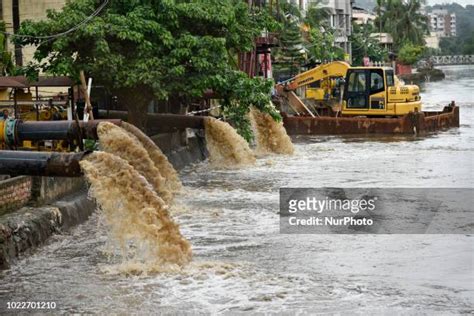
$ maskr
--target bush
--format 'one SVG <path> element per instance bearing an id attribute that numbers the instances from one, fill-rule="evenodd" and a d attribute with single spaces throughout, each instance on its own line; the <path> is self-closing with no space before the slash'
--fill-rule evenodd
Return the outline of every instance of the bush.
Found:
<path id="1" fill-rule="evenodd" d="M 412 43 L 405 43 L 399 51 L 398 56 L 398 60 L 402 63 L 406 65 L 411 65 L 417 62 L 422 56 L 424 51 L 424 47 L 422 46 L 413 45 Z"/>

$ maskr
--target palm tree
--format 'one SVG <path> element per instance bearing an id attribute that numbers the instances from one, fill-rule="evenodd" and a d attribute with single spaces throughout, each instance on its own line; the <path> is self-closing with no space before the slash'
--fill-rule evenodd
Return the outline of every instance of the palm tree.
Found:
<path id="1" fill-rule="evenodd" d="M 304 22 L 308 25 L 313 28 L 320 28 L 322 27 L 327 28 L 329 23 L 329 19 L 331 15 L 331 12 L 329 8 L 322 7 L 320 6 L 321 0 L 320 0 L 313 2 L 307 11 L 304 20 Z"/>
<path id="2" fill-rule="evenodd" d="M 424 35 L 428 33 L 428 18 L 420 12 L 421 7 L 425 2 L 425 0 L 379 0 L 378 2 L 377 11 L 382 13 L 379 16 L 379 23 L 381 23 L 383 30 L 391 34 L 394 40 L 395 46 L 399 48 L 405 43 L 411 43 L 415 45 L 424 45 Z"/>

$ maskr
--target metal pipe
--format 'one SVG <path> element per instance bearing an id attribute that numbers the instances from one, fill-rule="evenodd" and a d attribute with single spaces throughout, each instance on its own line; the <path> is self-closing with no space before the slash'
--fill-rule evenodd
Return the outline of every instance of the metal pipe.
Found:
<path id="1" fill-rule="evenodd" d="M 92 139 L 98 139 L 97 131 L 97 127 L 99 123 L 106 121 L 120 126 L 122 120 L 92 120 L 87 122 L 79 121 L 79 129 L 76 121 L 32 121 L 18 122 L 17 127 L 17 135 L 19 140 L 54 140 L 69 139 L 75 136 L 80 131 L 83 138 Z"/>
<path id="2" fill-rule="evenodd" d="M 187 128 L 204 129 L 204 116 L 178 115 L 180 114 L 168 114 L 148 113 L 147 117 L 148 119 L 148 127 L 152 129 L 157 132 L 170 132 Z M 105 110 L 99 110 L 99 114 L 101 118 L 111 118 L 116 119 L 127 120 L 129 114 L 125 111 Z"/>
<path id="3" fill-rule="evenodd" d="M 47 152 L 21 151 L 0 150 L 0 174 L 6 174 L 14 176 L 24 175 L 37 176 L 68 177 L 78 177 L 83 175 L 80 167 L 79 162 L 89 152 L 69 153 Z"/>
<path id="4" fill-rule="evenodd" d="M 10 146 L 19 146 L 23 141 L 56 140 L 68 140 L 77 139 L 78 134 L 85 139 L 98 139 L 97 131 L 97 127 L 100 122 L 108 121 L 117 125 L 121 125 L 121 120 L 96 120 L 85 122 L 79 122 L 79 126 L 76 121 L 31 121 L 7 120 L 4 125 L 5 133 L 4 135 L 11 135 L 11 137 L 5 137 L 4 141 Z M 4 130 L 0 130 L 1 134 Z M 2 139 L 0 136 L 0 142 Z"/>

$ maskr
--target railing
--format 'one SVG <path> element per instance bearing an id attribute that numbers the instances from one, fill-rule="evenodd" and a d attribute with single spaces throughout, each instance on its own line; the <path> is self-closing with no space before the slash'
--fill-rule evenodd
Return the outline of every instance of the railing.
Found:
<path id="1" fill-rule="evenodd" d="M 457 65 L 474 64 L 474 55 L 446 55 L 444 56 L 432 56 L 431 55 L 430 60 L 433 65 Z"/>

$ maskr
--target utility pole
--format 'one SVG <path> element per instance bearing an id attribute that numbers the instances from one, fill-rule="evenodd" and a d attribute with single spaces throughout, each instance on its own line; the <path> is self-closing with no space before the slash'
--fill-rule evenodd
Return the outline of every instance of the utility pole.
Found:
<path id="1" fill-rule="evenodd" d="M 12 8 L 13 28 L 14 33 L 15 35 L 18 31 L 20 27 L 20 23 L 19 4 L 19 0 L 12 0 Z M 23 66 L 23 62 L 22 49 L 20 45 L 15 43 L 14 48 L 15 62 L 17 66 Z"/>

